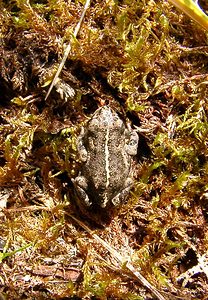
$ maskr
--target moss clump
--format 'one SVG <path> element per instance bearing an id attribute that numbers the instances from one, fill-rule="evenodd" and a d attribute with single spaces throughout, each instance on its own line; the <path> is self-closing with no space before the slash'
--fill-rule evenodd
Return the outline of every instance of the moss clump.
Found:
<path id="1" fill-rule="evenodd" d="M 72 43 L 72 49 L 59 80 L 48 99 L 44 100 L 47 90 L 83 9 L 83 1 L 1 1 L 0 3 L 0 91 L 0 232 L 1 265 L 0 298 L 9 299 L 105 299 L 146 299 L 152 297 L 142 285 L 118 272 L 116 261 L 108 255 L 107 251 L 72 222 L 64 212 L 79 214 L 74 203 L 74 192 L 71 180 L 78 172 L 78 159 L 76 149 L 76 139 L 81 123 L 100 105 L 109 104 L 122 112 L 137 126 L 140 137 L 138 156 L 135 162 L 135 187 L 126 203 L 122 207 L 119 213 L 106 228 L 97 229 L 97 234 L 123 255 L 167 298 L 203 299 L 208 290 L 206 272 L 197 270 L 206 270 L 208 245 L 207 235 L 208 209 L 207 199 L 208 177 L 207 71 L 208 60 L 207 33 L 190 19 L 165 1 L 93 1 L 87 12 L 79 35 Z M 208 10 L 204 3 L 204 11 Z"/>

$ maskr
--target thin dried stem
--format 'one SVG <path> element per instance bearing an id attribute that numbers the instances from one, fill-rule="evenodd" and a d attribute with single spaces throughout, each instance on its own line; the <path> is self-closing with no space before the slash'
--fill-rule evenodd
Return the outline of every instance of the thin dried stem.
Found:
<path id="1" fill-rule="evenodd" d="M 57 71 L 50 86 L 45 98 L 45 100 L 47 99 L 58 78 L 63 68 L 69 54 L 71 50 L 71 41 L 70 41 L 64 53 L 64 55 L 61 61 Z M 90 5 L 90 0 L 86 0 L 86 2 L 81 16 L 79 21 L 76 26 L 73 35 L 73 37 L 76 38 L 81 26 L 83 20 L 87 10 Z"/>

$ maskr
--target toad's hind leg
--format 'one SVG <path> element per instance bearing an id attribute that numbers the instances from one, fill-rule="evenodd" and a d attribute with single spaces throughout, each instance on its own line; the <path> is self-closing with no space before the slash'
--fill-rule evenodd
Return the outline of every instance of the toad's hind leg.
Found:
<path id="1" fill-rule="evenodd" d="M 93 204 L 92 203 L 89 198 L 86 192 L 88 185 L 87 181 L 84 176 L 79 176 L 72 180 L 72 181 L 74 185 L 80 201 L 82 201 L 85 205 L 85 206 L 89 207 Z"/>
<path id="2" fill-rule="evenodd" d="M 118 206 L 123 202 L 124 202 L 125 199 L 128 195 L 132 186 L 133 180 L 131 178 L 127 178 L 125 182 L 123 190 L 122 190 L 111 200 L 114 206 Z"/>

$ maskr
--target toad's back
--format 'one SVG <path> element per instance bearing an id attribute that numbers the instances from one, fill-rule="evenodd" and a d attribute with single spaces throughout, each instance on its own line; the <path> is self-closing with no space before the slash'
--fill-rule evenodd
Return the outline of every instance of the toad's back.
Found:
<path id="1" fill-rule="evenodd" d="M 131 164 L 132 156 L 136 154 L 138 139 L 138 135 L 134 130 L 127 128 L 124 123 L 119 117 L 117 113 L 107 106 L 105 106 L 97 110 L 80 135 L 78 142 L 78 147 L 83 163 L 80 174 L 74 181 L 75 186 L 79 196 L 79 202 L 85 206 L 97 205 L 103 208 L 110 204 L 116 205 L 122 202 L 129 190 L 132 182 L 131 178 Z"/>

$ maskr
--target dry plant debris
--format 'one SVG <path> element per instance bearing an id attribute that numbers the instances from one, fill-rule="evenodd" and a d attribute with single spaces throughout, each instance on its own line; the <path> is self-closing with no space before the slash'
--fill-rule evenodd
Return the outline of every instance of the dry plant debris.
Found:
<path id="1" fill-rule="evenodd" d="M 98 236 L 126 258 L 161 294 L 166 299 L 205 299 L 208 292 L 207 269 L 208 234 L 207 230 L 208 214 L 208 106 L 207 102 L 208 88 L 208 33 L 167 1 L 151 0 L 91 1 L 77 38 L 71 38 L 82 12 L 85 1 L 55 0 L 0 0 L 0 217 L 0 299 L 7 299 L 140 299 L 156 299 L 152 293 L 122 270 L 116 260 L 91 236 L 67 215 L 74 214 L 91 227 Z M 140 135 L 138 154 L 135 164 L 135 181 L 134 188 L 128 200 L 110 223 L 100 227 L 91 220 L 85 220 L 76 207 L 74 191 L 71 179 L 78 173 L 79 163 L 76 147 L 76 140 L 80 127 L 96 108 L 103 104 L 110 104 L 130 119 Z M 68 42 L 72 41 L 72 48 L 58 81 L 48 98 L 44 99 Z M 208 13 L 207 1 L 198 1 L 204 12 Z"/>

